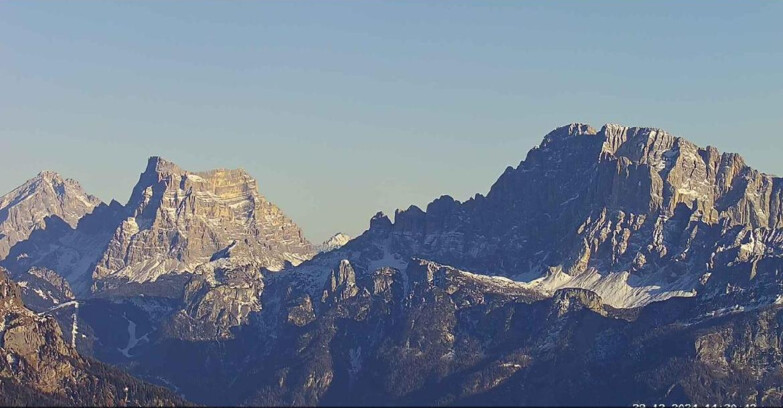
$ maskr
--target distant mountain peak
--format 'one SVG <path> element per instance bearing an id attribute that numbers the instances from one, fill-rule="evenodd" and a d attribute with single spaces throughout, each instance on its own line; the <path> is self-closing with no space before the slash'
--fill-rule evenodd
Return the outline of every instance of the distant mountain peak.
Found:
<path id="1" fill-rule="evenodd" d="M 33 180 L 38 179 L 46 180 L 59 181 L 64 181 L 64 180 L 60 174 L 54 171 L 50 170 L 44 170 L 39 172 Z"/>
<path id="2" fill-rule="evenodd" d="M 181 168 L 171 161 L 165 159 L 159 156 L 153 156 L 149 157 L 146 169 L 144 173 L 151 174 L 167 174 L 172 173 L 177 174 L 185 172 Z"/>
<path id="3" fill-rule="evenodd" d="M 257 181 L 242 169 L 219 169 L 197 172 L 187 171 L 172 162 L 157 156 L 149 157 L 146 169 L 141 175 L 125 208 L 127 219 L 122 222 L 94 270 L 93 278 L 107 283 L 108 287 L 121 287 L 121 281 L 146 282 L 155 281 L 160 276 L 176 272 L 192 271 L 199 265 L 240 251 L 243 255 L 228 257 L 255 263 L 270 270 L 281 270 L 287 262 L 296 265 L 314 255 L 312 246 L 305 238 L 299 227 L 276 206 L 260 194 Z M 141 242 L 154 250 L 143 250 L 138 247 Z M 237 242 L 241 243 L 240 247 L 233 249 Z"/>
<path id="4" fill-rule="evenodd" d="M 338 232 L 322 243 L 317 247 L 318 252 L 326 252 L 337 249 L 343 246 L 353 238 L 348 235 L 341 232 Z"/>
<path id="5" fill-rule="evenodd" d="M 684 273 L 685 264 L 712 265 L 716 256 L 724 251 L 715 240 L 723 234 L 735 234 L 743 228 L 773 231 L 783 225 L 783 181 L 748 167 L 738 154 L 722 153 L 712 147 L 703 148 L 659 128 L 606 124 L 598 130 L 587 124 L 573 123 L 550 131 L 516 168 L 508 167 L 485 196 L 461 203 L 446 196 L 435 199 L 423 211 L 417 207 L 397 212 L 393 224 L 381 213 L 372 218 L 368 238 L 358 237 L 356 246 L 367 238 L 387 243 L 404 258 L 411 254 L 455 266 L 534 282 L 543 290 L 550 291 L 569 286 L 577 286 L 596 291 L 606 304 L 625 307 L 638 306 L 670 296 L 695 296 L 699 273 Z M 656 291 L 639 290 L 636 279 L 645 279 L 662 289 Z M 747 244 L 740 257 L 748 257 L 751 245 Z M 719 231 L 718 226 L 740 229 Z M 702 247 L 693 248 L 697 240 Z M 655 267 L 664 264 L 670 269 Z"/>
<path id="6" fill-rule="evenodd" d="M 392 227 L 393 223 L 382 211 L 379 211 L 371 218 L 370 223 L 370 230 L 386 230 Z"/>
<path id="7" fill-rule="evenodd" d="M 611 123 L 604 124 L 601 128 L 597 130 L 589 124 L 577 123 L 572 123 L 554 129 L 544 136 L 541 147 L 545 147 L 555 142 L 565 142 L 575 141 L 580 136 L 592 136 L 609 141 L 620 139 L 624 142 L 631 139 L 642 137 L 646 138 L 655 137 L 664 137 L 676 139 L 680 139 L 663 129 L 651 127 L 626 126 L 621 124 Z"/>
<path id="8" fill-rule="evenodd" d="M 34 229 L 43 228 L 47 217 L 56 216 L 60 218 L 72 227 L 76 226 L 80 218 L 91 211 L 102 202 L 99 199 L 85 192 L 79 183 L 72 179 L 68 179 L 53 171 L 41 171 L 34 177 L 0 198 L 0 258 L 3 258 L 14 244 L 27 238 Z"/>
<path id="9" fill-rule="evenodd" d="M 151 156 L 148 160 L 146 170 L 141 174 L 140 181 L 141 182 L 148 178 L 152 183 L 169 176 L 183 176 L 194 182 L 204 181 L 203 178 L 211 178 L 242 177 L 253 183 L 257 182 L 247 171 L 242 168 L 218 168 L 202 171 L 191 171 L 184 169 L 172 161 L 166 159 L 159 156 Z"/>
<path id="10" fill-rule="evenodd" d="M 96 205 L 102 202 L 98 198 L 86 193 L 81 185 L 77 180 L 70 178 L 66 178 L 57 172 L 49 170 L 45 170 L 40 172 L 33 178 L 27 181 L 22 187 L 27 186 L 33 186 L 38 187 L 42 185 L 42 183 L 52 188 L 56 194 L 61 195 L 66 193 L 66 187 L 68 188 L 68 192 L 74 194 L 78 197 L 82 197 Z"/>
<path id="11" fill-rule="evenodd" d="M 595 135 L 597 132 L 593 127 L 587 124 L 579 123 L 573 123 L 556 128 L 548 133 L 543 139 L 542 146 L 557 140 L 563 140 L 584 135 Z"/>

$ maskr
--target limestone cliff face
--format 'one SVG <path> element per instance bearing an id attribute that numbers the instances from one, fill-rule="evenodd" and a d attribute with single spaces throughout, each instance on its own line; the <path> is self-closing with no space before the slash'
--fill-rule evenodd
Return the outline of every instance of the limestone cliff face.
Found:
<path id="1" fill-rule="evenodd" d="M 250 314 L 262 310 L 261 298 L 265 285 L 260 266 L 254 263 L 237 265 L 228 260 L 222 258 L 215 261 L 200 265 L 185 287 L 183 299 L 184 307 L 171 317 L 167 330 L 167 336 L 179 339 L 197 340 L 228 339 L 232 337 L 231 329 L 248 323 Z"/>
<path id="2" fill-rule="evenodd" d="M 477 195 L 463 204 L 445 195 L 429 204 L 425 211 L 414 206 L 396 213 L 394 222 L 373 222 L 370 230 L 389 239 L 390 250 L 403 256 L 419 256 L 477 272 L 507 276 L 524 281 L 537 281 L 542 289 L 553 290 L 564 287 L 581 287 L 597 291 L 608 304 L 619 307 L 637 306 L 674 296 L 694 296 L 705 282 L 733 261 L 745 262 L 783 254 L 779 232 L 783 222 L 783 179 L 764 174 L 747 166 L 741 156 L 701 147 L 659 129 L 605 125 L 599 130 L 583 124 L 573 124 L 553 130 L 516 168 L 508 167 L 485 196 Z"/>
<path id="3" fill-rule="evenodd" d="M 6 256 L 13 245 L 28 238 L 32 231 L 44 227 L 44 218 L 51 216 L 57 216 L 74 228 L 80 218 L 91 211 L 100 203 L 99 199 L 86 193 L 76 180 L 64 179 L 58 174 L 50 171 L 44 171 L 17 188 L 0 198 L 0 260 Z"/>
<path id="4" fill-rule="evenodd" d="M 632 166 L 642 166 L 649 172 L 651 204 L 651 210 L 661 210 L 671 216 L 679 203 L 698 211 L 707 223 L 725 219 L 732 225 L 746 225 L 756 228 L 779 228 L 783 220 L 781 212 L 781 179 L 761 173 L 747 166 L 739 154 L 721 153 L 713 147 L 701 148 L 686 140 L 656 129 L 630 128 L 614 125 L 607 125 L 596 136 L 604 140 L 602 152 L 609 161 L 616 160 L 621 175 Z M 618 194 L 624 190 L 617 187 L 613 200 L 622 199 Z"/>
<path id="5" fill-rule="evenodd" d="M 273 271 L 282 269 L 286 262 L 296 265 L 311 257 L 314 251 L 298 226 L 285 216 L 282 211 L 259 193 L 256 181 L 243 170 L 217 170 L 195 173 L 183 170 L 174 164 L 153 156 L 139 180 L 126 207 L 127 216 L 117 228 L 92 274 L 97 290 L 118 285 L 122 281 L 143 282 L 155 281 L 159 276 L 174 272 L 193 272 L 197 266 L 205 263 L 239 243 L 244 249 L 240 256 L 230 255 L 234 263 L 247 264 L 251 262 Z"/>

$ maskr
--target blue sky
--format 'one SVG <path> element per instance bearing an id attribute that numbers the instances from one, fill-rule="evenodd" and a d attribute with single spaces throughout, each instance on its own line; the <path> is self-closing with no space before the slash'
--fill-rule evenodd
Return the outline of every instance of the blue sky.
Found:
<path id="1" fill-rule="evenodd" d="M 783 2 L 401 2 L 22 2 L 0 2 L 0 195 L 47 168 L 80 181 L 87 190 L 104 200 L 126 201 L 149 155 L 160 155 L 190 170 L 243 167 L 257 178 L 262 192 L 296 221 L 314 242 L 340 231 L 355 235 L 364 230 L 374 212 L 425 204 L 444 193 L 463 201 L 477 192 L 485 193 L 507 165 L 516 166 L 550 129 L 572 122 L 605 123 L 659 127 L 698 143 L 741 153 L 751 165 L 769 173 L 783 174 L 783 23 Z"/>

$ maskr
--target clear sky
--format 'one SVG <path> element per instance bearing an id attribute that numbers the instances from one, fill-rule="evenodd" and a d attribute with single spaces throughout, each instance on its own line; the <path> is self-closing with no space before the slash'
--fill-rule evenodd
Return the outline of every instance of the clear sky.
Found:
<path id="1" fill-rule="evenodd" d="M 357 236 L 375 212 L 426 204 L 444 193 L 463 201 L 477 192 L 485 193 L 507 165 L 516 166 L 550 129 L 572 122 L 605 123 L 660 127 L 697 143 L 743 154 L 751 165 L 767 172 L 783 175 L 783 2 L 510 2 L 506 1 L 372 2 L 25 2 L 0 2 L 0 195 L 46 168 L 78 180 L 92 195 L 125 203 L 149 155 L 160 155 L 190 170 L 243 167 L 259 180 L 260 191 L 292 217 L 312 241 L 321 241 L 338 230 Z"/>

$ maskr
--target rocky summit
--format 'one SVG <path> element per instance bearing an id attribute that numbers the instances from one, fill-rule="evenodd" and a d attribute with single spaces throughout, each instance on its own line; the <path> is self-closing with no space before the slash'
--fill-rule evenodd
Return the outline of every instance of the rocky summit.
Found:
<path id="1" fill-rule="evenodd" d="M 186 171 L 161 158 L 151 158 L 127 204 L 100 204 L 73 223 L 53 214 L 11 247 L 2 263 L 12 273 L 15 310 L 34 309 L 55 330 L 71 333 L 72 344 L 61 344 L 74 358 L 100 360 L 172 390 L 201 405 L 543 405 L 722 404 L 780 406 L 783 401 L 783 182 L 748 166 L 740 156 L 697 145 L 659 129 L 606 125 L 598 129 L 580 123 L 553 129 L 516 167 L 508 167 L 486 193 L 461 202 L 444 195 L 423 208 L 412 206 L 389 217 L 380 212 L 370 220 L 368 230 L 353 240 L 339 234 L 320 246 L 311 246 L 299 228 L 259 193 L 257 183 L 243 170 Z"/>
<path id="2" fill-rule="evenodd" d="M 296 265 L 311 257 L 315 252 L 298 227 L 276 206 L 259 193 L 257 182 L 243 170 L 216 170 L 205 172 L 189 172 L 164 159 L 152 156 L 125 206 L 115 202 L 97 205 L 94 211 L 71 225 L 55 214 L 45 220 L 45 226 L 11 249 L 3 264 L 14 273 L 21 273 L 33 267 L 46 268 L 57 272 L 67 279 L 75 291 L 83 295 L 112 292 L 116 295 L 154 291 L 158 293 L 180 294 L 188 278 L 200 265 L 222 259 L 237 265 L 251 265 L 269 270 L 280 270 L 286 265 Z"/>
<path id="3" fill-rule="evenodd" d="M 63 179 L 59 174 L 49 171 L 44 171 L 17 188 L 0 198 L 0 258 L 6 257 L 11 247 L 17 243 L 28 238 L 32 231 L 43 228 L 47 217 L 56 216 L 72 227 L 86 214 L 91 212 L 101 201 L 97 198 L 86 193 L 77 181 L 70 179 Z"/>
<path id="4" fill-rule="evenodd" d="M 282 269 L 287 263 L 297 265 L 314 254 L 311 244 L 305 239 L 301 230 L 280 209 L 260 195 L 256 181 L 244 170 L 218 170 L 194 173 L 182 170 L 174 164 L 157 157 L 151 157 L 125 208 L 126 215 L 115 231 L 92 273 L 96 290 L 121 287 L 126 282 L 142 283 L 156 281 L 160 276 L 173 273 L 192 272 L 197 266 L 219 258 L 229 258 L 237 264 L 253 264 L 274 271 Z"/>

